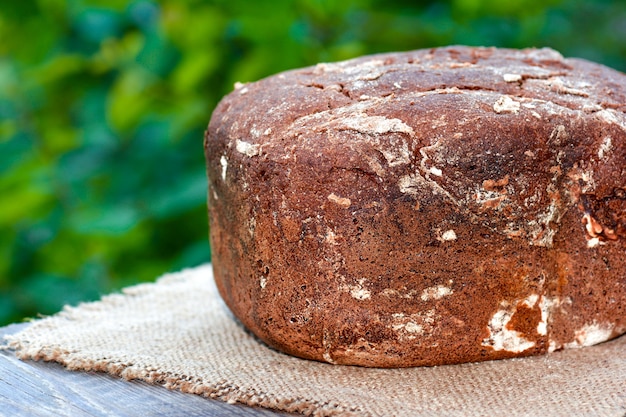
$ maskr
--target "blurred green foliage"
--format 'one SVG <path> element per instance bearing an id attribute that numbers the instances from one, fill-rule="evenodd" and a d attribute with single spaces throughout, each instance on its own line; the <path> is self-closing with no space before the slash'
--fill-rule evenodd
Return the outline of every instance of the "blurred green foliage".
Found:
<path id="1" fill-rule="evenodd" d="M 389 0 L 210 0 L 0 0 L 0 325 L 28 316 L 53 313 L 66 303 L 78 303 L 135 282 L 154 279 L 159 274 L 210 260 L 205 207 L 206 184 L 202 147 L 203 132 L 216 103 L 238 81 L 252 81 L 282 70 L 376 52 L 413 49 L 450 44 L 487 45 L 510 47 L 551 46 L 566 55 L 584 57 L 626 71 L 626 1 L 504 0 L 393 1 Z"/>

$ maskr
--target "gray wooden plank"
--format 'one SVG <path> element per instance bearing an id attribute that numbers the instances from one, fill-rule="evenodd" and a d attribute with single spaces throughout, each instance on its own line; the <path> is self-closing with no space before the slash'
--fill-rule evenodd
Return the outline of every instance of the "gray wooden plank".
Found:
<path id="1" fill-rule="evenodd" d="M 237 417 L 250 416 L 259 417 L 264 416 L 271 417 L 292 415 L 264 409 L 230 404 L 172 390 L 138 381 L 128 381 L 101 373 L 68 371 L 59 364 L 33 361 L 22 361 L 16 358 L 12 352 L 0 351 L 0 416 L 54 417 L 61 416 L 87 416 L 106 417 L 110 416 L 131 417 L 164 416 L 216 416 Z M 19 324 L 0 328 L 0 341 L 5 335 L 14 334 L 29 324 Z"/>

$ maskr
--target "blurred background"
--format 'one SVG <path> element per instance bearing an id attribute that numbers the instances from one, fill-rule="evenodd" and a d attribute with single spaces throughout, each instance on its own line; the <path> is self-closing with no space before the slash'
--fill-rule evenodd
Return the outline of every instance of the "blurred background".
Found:
<path id="1" fill-rule="evenodd" d="M 155 279 L 160 274 L 210 261 L 205 203 L 206 185 L 202 143 L 204 130 L 219 99 L 232 90 L 234 81 L 249 82 L 283 70 L 372 53 L 457 44 L 514 47 L 551 46 L 567 56 L 584 57 L 626 72 L 626 1 L 541 0 L 417 0 L 254 0 L 0 0 L 0 325 L 55 312 L 64 305 L 90 300 L 133 283 Z"/>

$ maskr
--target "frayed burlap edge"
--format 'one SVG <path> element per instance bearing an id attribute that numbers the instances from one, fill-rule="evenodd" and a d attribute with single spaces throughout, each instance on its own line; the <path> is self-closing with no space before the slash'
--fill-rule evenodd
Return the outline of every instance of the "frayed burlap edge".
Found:
<path id="1" fill-rule="evenodd" d="M 0 350 L 11 351 L 22 361 L 28 360 L 58 363 L 70 371 L 95 372 L 104 373 L 130 381 L 137 380 L 190 394 L 198 395 L 232 404 L 240 404 L 311 416 L 359 416 L 364 414 L 353 408 L 349 409 L 336 402 L 322 402 L 309 398 L 279 399 L 265 394 L 262 390 L 244 389 L 224 380 L 209 384 L 200 378 L 190 378 L 166 372 L 152 371 L 137 368 L 130 363 L 107 360 L 89 360 L 81 356 L 79 352 L 74 352 L 53 344 L 44 346 L 24 336 L 37 329 L 30 328 L 12 335 L 4 335 L 4 341 L 0 340 Z M 100 305 L 114 308 L 127 297 L 140 297 L 154 285 L 162 285 L 183 278 L 186 272 L 198 270 L 194 268 L 162 276 L 153 283 L 139 284 L 122 290 L 121 294 L 108 295 L 95 302 L 83 303 L 76 307 L 66 306 L 56 315 L 33 320 L 30 325 L 39 328 L 56 327 L 61 320 L 74 321 L 83 309 L 93 309 Z M 233 323 L 261 344 L 255 336 L 247 332 L 224 305 L 225 313 L 231 317 Z"/>

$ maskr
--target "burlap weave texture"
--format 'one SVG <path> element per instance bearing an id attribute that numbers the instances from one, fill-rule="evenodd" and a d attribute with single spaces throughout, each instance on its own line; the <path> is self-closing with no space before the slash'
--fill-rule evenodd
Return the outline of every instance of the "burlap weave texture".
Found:
<path id="1" fill-rule="evenodd" d="M 74 370 L 104 371 L 130 379 L 135 378 L 189 392 L 229 401 L 312 415 L 415 416 L 599 416 L 622 417 L 626 415 L 626 337 L 593 347 L 556 352 L 548 356 L 428 368 L 392 369 L 372 369 L 336 366 L 293 358 L 269 349 L 245 331 L 232 316 L 219 297 L 213 281 L 211 266 L 205 265 L 164 276 L 155 283 L 129 287 L 120 294 L 106 296 L 100 301 L 67 308 L 56 315 L 35 322 L 25 330 L 10 337 L 9 344 L 21 358 L 57 361 Z"/>

